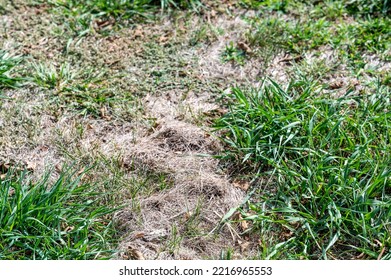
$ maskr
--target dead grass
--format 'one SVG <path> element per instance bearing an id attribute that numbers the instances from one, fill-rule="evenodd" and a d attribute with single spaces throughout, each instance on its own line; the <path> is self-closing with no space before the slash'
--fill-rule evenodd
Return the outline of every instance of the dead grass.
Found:
<path id="1" fill-rule="evenodd" d="M 215 153 L 219 148 L 218 142 L 201 129 L 191 124 L 171 119 L 160 124 L 151 135 L 142 138 L 129 148 L 125 160 L 126 165 L 136 169 L 147 169 L 168 174 L 174 183 L 171 188 L 147 197 L 140 198 L 140 215 L 135 215 L 132 207 L 124 210 L 117 215 L 118 223 L 124 226 L 124 232 L 137 232 L 136 237 L 133 233 L 121 243 L 122 248 L 136 248 L 148 259 L 190 259 L 217 258 L 222 249 L 226 247 L 235 247 L 238 237 L 232 237 L 227 229 L 218 236 L 211 233 L 216 224 L 231 207 L 239 205 L 244 195 L 243 191 L 233 186 L 221 171 L 219 175 L 218 161 L 209 157 L 201 157 L 203 155 Z M 172 242 L 174 228 L 177 241 L 174 249 L 166 244 Z M 196 226 L 189 231 L 189 222 L 197 220 Z M 161 234 L 155 238 L 149 239 L 157 232 Z M 127 258 L 125 253 L 121 258 Z"/>

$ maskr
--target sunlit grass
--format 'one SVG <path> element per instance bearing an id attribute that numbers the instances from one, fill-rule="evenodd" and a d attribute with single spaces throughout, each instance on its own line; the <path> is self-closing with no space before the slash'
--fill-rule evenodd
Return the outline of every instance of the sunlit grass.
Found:
<path id="1" fill-rule="evenodd" d="M 17 87 L 21 79 L 10 74 L 11 73 L 13 68 L 21 61 L 20 57 L 13 56 L 8 53 L 4 51 L 0 50 L 0 93 L 1 95 L 1 90 L 5 88 L 13 88 Z"/>
<path id="2" fill-rule="evenodd" d="M 260 89 L 247 92 L 235 87 L 228 96 L 229 112 L 216 122 L 216 129 L 224 134 L 221 139 L 227 144 L 227 151 L 221 156 L 235 165 L 238 170 L 251 173 L 255 176 L 272 176 L 272 185 L 266 187 L 265 191 L 249 205 L 250 210 L 245 213 L 246 219 L 253 222 L 255 232 L 259 233 L 265 247 L 262 258 L 307 258 L 311 259 L 344 258 L 352 258 L 361 254 L 366 258 L 390 258 L 391 254 L 387 251 L 391 244 L 391 125 L 391 113 L 390 109 L 391 95 L 389 88 L 378 86 L 375 92 L 369 92 L 365 95 L 358 95 L 351 92 L 337 99 L 323 97 L 318 90 L 310 84 L 298 82 L 290 84 L 286 89 L 271 81 L 264 83 Z"/>
<path id="3" fill-rule="evenodd" d="M 35 183 L 27 182 L 25 171 L 21 173 L 15 171 L 8 173 L 6 177 L 0 180 L 0 259 L 96 259 L 109 258 L 113 253 L 113 243 L 114 231 L 110 217 L 114 209 L 99 204 L 101 195 L 93 185 L 80 183 L 81 175 L 73 174 L 68 171 L 63 172 L 54 183 L 50 183 L 50 173 L 46 173 L 40 181 Z"/>

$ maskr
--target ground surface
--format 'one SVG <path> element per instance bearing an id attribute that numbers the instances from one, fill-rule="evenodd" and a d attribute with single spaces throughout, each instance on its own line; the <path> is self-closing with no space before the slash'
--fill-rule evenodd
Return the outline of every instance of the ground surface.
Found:
<path id="1" fill-rule="evenodd" d="M 381 38 L 366 38 L 365 26 L 374 23 L 353 17 L 337 3 L 288 6 L 287 11 L 276 6 L 279 1 L 266 1 L 263 6 L 256 6 L 254 1 L 207 1 L 200 11 L 176 9 L 152 12 L 153 18 L 122 21 L 113 17 L 92 19 L 86 26 L 79 23 L 81 16 L 49 1 L 3 1 L 0 11 L 0 50 L 22 59 L 8 75 L 23 78 L 18 88 L 3 87 L 0 102 L 0 165 L 29 169 L 29 180 L 37 180 L 50 170 L 50 180 L 55 181 L 65 166 L 71 165 L 74 170 L 82 171 L 91 166 L 91 170 L 83 176 L 82 181 L 96 184 L 104 197 L 105 204 L 120 208 L 113 215 L 117 253 L 112 258 L 127 259 L 173 259 L 262 258 L 262 238 L 255 232 L 246 233 L 251 227 L 251 222 L 244 220 L 239 211 L 231 214 L 227 223 L 220 223 L 231 208 L 242 207 L 254 176 L 240 176 L 215 157 L 224 150 L 224 145 L 211 128 L 213 121 L 228 111 L 220 96 L 234 85 L 245 88 L 258 87 L 266 76 L 284 85 L 296 79 L 312 80 L 331 96 L 338 97 L 350 90 L 361 91 L 372 90 L 377 82 L 390 87 L 390 20 L 381 16 L 377 25 Z M 268 187 L 266 178 L 256 187 L 260 190 Z M 294 30 L 283 37 L 281 28 Z M 300 21 L 302 34 L 295 36 Z M 331 42 L 338 35 L 340 40 Z"/>

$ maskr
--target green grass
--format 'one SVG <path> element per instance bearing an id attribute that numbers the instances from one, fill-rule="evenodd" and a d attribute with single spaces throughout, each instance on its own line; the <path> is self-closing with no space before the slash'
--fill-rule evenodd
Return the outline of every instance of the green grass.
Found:
<path id="1" fill-rule="evenodd" d="M 58 67 L 52 65 L 40 64 L 33 64 L 33 82 L 38 86 L 44 89 L 46 93 L 50 96 L 51 104 L 58 110 L 70 110 L 82 115 L 89 115 L 95 117 L 107 117 L 111 118 L 115 113 L 117 107 L 121 107 L 121 111 L 127 111 L 120 117 L 125 117 L 125 115 L 131 115 L 135 110 L 135 95 L 124 91 L 114 93 L 115 89 L 113 84 L 118 75 L 110 76 L 110 80 L 105 68 L 98 70 L 93 67 L 83 67 L 64 63 Z"/>
<path id="2" fill-rule="evenodd" d="M 349 1 L 341 0 L 330 0 L 326 1 L 306 0 L 302 1 L 286 0 L 241 0 L 239 3 L 244 7 L 269 11 L 277 11 L 285 13 L 297 9 L 297 7 L 308 6 L 314 11 L 321 13 L 325 12 L 329 14 L 331 13 L 338 14 L 350 14 L 356 16 L 380 16 L 389 14 L 391 11 L 391 4 L 389 0 L 353 0 Z"/>
<path id="3" fill-rule="evenodd" d="M 18 77 L 14 77 L 12 74 L 12 70 L 21 60 L 21 58 L 16 56 L 12 56 L 8 53 L 2 50 L 0 50 L 0 95 L 3 88 L 16 88 L 21 80 L 22 79 Z"/>
<path id="4" fill-rule="evenodd" d="M 223 63 L 224 62 L 231 62 L 235 63 L 239 65 L 243 65 L 245 61 L 246 56 L 246 52 L 243 50 L 235 46 L 233 42 L 230 42 L 230 44 L 226 46 L 226 47 L 221 56 L 222 56 Z"/>
<path id="5" fill-rule="evenodd" d="M 26 173 L 9 172 L 6 177 L 0 180 L 0 259 L 95 259 L 103 259 L 108 258 L 114 253 L 113 246 L 114 229 L 110 217 L 114 209 L 100 204 L 101 193 L 92 185 L 80 183 L 80 178 L 84 173 L 78 176 L 66 171 L 53 183 L 49 183 L 51 173 L 46 173 L 38 183 L 27 183 Z"/>
<path id="6" fill-rule="evenodd" d="M 352 1 L 346 1 L 345 7 L 347 11 L 351 14 L 360 15 L 364 15 L 364 16 L 369 14 L 372 15 L 380 14 L 389 15 L 391 12 L 391 2 L 388 0 L 354 0 Z M 340 2 L 344 3 L 344 1 L 337 1 L 335 2 Z"/>
<path id="7" fill-rule="evenodd" d="M 391 19 L 381 13 L 377 16 L 361 16 L 349 21 L 346 20 L 347 11 L 345 6 L 341 3 L 337 1 L 329 1 L 315 6 L 302 2 L 295 3 L 296 6 L 290 10 L 290 15 L 288 19 L 284 19 L 277 13 L 267 12 L 258 17 L 248 18 L 251 26 L 245 35 L 245 39 L 248 44 L 253 50 L 255 55 L 262 57 L 266 64 L 281 52 L 285 52 L 294 56 L 298 55 L 303 56 L 310 51 L 319 51 L 323 48 L 328 48 L 337 51 L 341 56 L 349 61 L 349 66 L 355 71 L 365 66 L 364 55 L 369 54 L 375 54 L 386 60 L 390 59 L 389 54 L 387 52 L 391 47 Z M 261 1 L 261 6 L 270 1 Z"/>
<path id="8" fill-rule="evenodd" d="M 322 19 L 313 20 L 305 19 L 301 21 L 292 20 L 288 22 L 272 17 L 263 19 L 257 19 L 252 22 L 252 29 L 246 36 L 250 45 L 261 48 L 272 44 L 276 44 L 282 49 L 295 53 L 301 53 L 305 51 L 318 48 L 321 46 L 329 45 L 334 48 L 348 46 L 351 50 L 364 51 L 371 53 L 378 53 L 387 50 L 390 45 L 390 39 L 391 33 L 389 32 L 391 25 L 390 19 L 384 18 L 378 18 L 366 20 L 360 20 L 350 23 L 344 23 L 336 27 L 335 23 Z"/>
<path id="9" fill-rule="evenodd" d="M 111 30 L 111 26 L 126 24 L 126 22 L 139 22 L 147 18 L 152 18 L 155 13 L 160 10 L 165 11 L 172 8 L 177 9 L 189 9 L 196 12 L 202 5 L 199 0 L 119 0 L 84 0 L 80 1 L 74 0 L 54 0 L 50 2 L 54 5 L 52 6 L 59 8 L 60 13 L 67 16 L 68 19 L 66 23 L 70 29 L 78 36 L 83 36 L 97 30 L 104 33 L 108 25 Z"/>
<path id="10" fill-rule="evenodd" d="M 267 10 L 276 11 L 286 12 L 286 9 L 289 2 L 289 0 L 268 0 L 264 1 L 254 0 L 241 0 L 240 3 L 243 6 L 247 8 L 257 9 L 266 8 Z"/>
<path id="11" fill-rule="evenodd" d="M 228 148 L 222 156 L 227 160 L 239 171 L 270 177 L 272 182 L 249 206 L 250 210 L 244 213 L 247 220 L 252 221 L 254 232 L 259 233 L 265 249 L 261 254 L 261 258 L 299 259 L 353 258 L 363 253 L 364 257 L 370 259 L 390 259 L 391 233 L 391 113 L 390 109 L 391 95 L 389 88 L 378 85 L 375 91 L 360 95 L 350 92 L 340 98 L 334 99 L 322 96 L 318 89 L 307 83 L 301 82 L 292 83 L 285 90 L 272 81 L 264 83 L 260 89 L 245 91 L 235 87 L 227 97 L 229 104 L 229 112 L 216 121 L 216 129 L 223 134 L 222 139 Z"/>

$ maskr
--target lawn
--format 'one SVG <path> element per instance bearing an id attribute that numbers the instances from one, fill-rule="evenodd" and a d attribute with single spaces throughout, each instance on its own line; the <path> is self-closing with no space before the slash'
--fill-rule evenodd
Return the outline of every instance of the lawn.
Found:
<path id="1" fill-rule="evenodd" d="M 218 1 L 200 0 L 82 0 L 0 0 L 0 259 L 316 259 L 391 259 L 391 2 L 380 0 L 327 1 L 255 0 Z"/>

